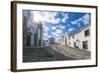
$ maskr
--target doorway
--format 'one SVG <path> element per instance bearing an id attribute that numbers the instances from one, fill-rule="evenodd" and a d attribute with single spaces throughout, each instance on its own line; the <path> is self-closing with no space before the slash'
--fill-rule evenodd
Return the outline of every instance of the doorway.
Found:
<path id="1" fill-rule="evenodd" d="M 88 41 L 83 41 L 83 49 L 88 49 Z"/>

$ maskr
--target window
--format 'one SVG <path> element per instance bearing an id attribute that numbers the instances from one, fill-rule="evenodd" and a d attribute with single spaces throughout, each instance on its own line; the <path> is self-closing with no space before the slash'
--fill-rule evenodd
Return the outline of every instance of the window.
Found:
<path id="1" fill-rule="evenodd" d="M 88 49 L 88 41 L 83 41 L 83 49 Z"/>
<path id="2" fill-rule="evenodd" d="M 85 31 L 85 36 L 89 36 L 90 32 L 89 34 L 89 29 L 88 29 L 86 30 Z"/>

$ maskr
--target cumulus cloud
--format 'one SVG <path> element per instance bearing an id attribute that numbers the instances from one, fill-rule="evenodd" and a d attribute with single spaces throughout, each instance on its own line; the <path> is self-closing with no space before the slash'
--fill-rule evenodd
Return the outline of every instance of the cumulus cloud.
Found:
<path id="1" fill-rule="evenodd" d="M 61 21 L 64 22 L 69 18 L 68 12 L 67 15 L 66 13 Z"/>
<path id="2" fill-rule="evenodd" d="M 61 38 L 63 31 L 59 29 L 55 30 L 57 31 L 51 33 L 52 35 L 55 39 L 55 41 L 57 41 Z"/>
<path id="3" fill-rule="evenodd" d="M 44 32 L 48 32 L 50 29 L 48 26 L 44 25 L 43 26 L 43 30 Z"/>
<path id="4" fill-rule="evenodd" d="M 38 21 L 45 22 L 46 22 L 54 24 L 58 24 L 60 22 L 60 18 L 55 18 L 55 17 L 57 14 L 57 12 L 49 12 L 37 11 L 33 11 L 33 18 L 35 22 L 40 22 Z"/>
<path id="5" fill-rule="evenodd" d="M 32 11 L 33 17 L 34 22 L 38 22 L 43 20 L 43 18 L 40 13 L 40 11 Z"/>
<path id="6" fill-rule="evenodd" d="M 59 33 L 53 32 L 51 33 L 54 37 L 59 36 Z"/>
<path id="7" fill-rule="evenodd" d="M 52 30 L 56 30 L 58 28 L 56 26 L 52 26 Z"/>
<path id="8" fill-rule="evenodd" d="M 82 25 L 80 23 L 82 22 L 84 25 L 89 24 L 90 24 L 90 15 L 89 14 L 85 14 L 85 15 L 78 19 L 73 21 L 71 21 L 71 23 L 79 26 Z"/>
<path id="9" fill-rule="evenodd" d="M 50 35 L 49 36 L 48 32 L 50 29 L 48 26 L 44 25 L 43 28 L 43 39 L 48 40 L 48 39 Z"/>
<path id="10" fill-rule="evenodd" d="M 69 31 L 70 32 L 76 29 L 74 28 L 69 28 L 68 32 Z"/>
<path id="11" fill-rule="evenodd" d="M 44 36 L 48 36 L 48 33 L 44 33 Z"/>
<path id="12" fill-rule="evenodd" d="M 86 14 L 82 17 L 84 25 L 91 23 L 90 22 L 90 15 L 88 14 Z"/>
<path id="13" fill-rule="evenodd" d="M 65 26 L 61 25 L 60 25 L 59 24 L 58 29 L 63 29 L 61 30 L 65 29 Z"/>
<path id="14" fill-rule="evenodd" d="M 80 18 L 78 19 L 70 22 L 73 24 L 80 26 L 80 22 L 84 19 Z"/>
<path id="15" fill-rule="evenodd" d="M 49 35 L 48 31 L 47 31 L 43 33 L 43 39 L 46 40 L 47 40 L 53 36 L 51 35 Z"/>
<path id="16" fill-rule="evenodd" d="M 58 26 L 61 28 L 59 28 L 56 26 L 52 26 L 51 29 L 46 26 L 45 29 L 46 27 L 44 34 L 44 39 L 47 38 L 45 39 L 49 38 L 48 39 L 51 37 L 54 37 L 56 41 L 60 38 L 61 38 L 61 37 L 63 33 L 63 28 L 64 30 L 65 26 L 60 26 L 62 27 Z M 48 36 L 48 32 L 50 29 L 51 35 L 49 34 Z M 53 32 L 53 30 L 54 30 L 54 31 Z"/>
<path id="17" fill-rule="evenodd" d="M 59 29 L 58 29 L 57 28 L 56 33 L 62 33 L 64 31 Z"/>

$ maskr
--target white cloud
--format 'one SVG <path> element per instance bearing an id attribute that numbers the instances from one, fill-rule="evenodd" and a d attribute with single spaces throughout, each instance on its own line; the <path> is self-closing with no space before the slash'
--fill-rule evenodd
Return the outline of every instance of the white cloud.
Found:
<path id="1" fill-rule="evenodd" d="M 48 32 L 50 29 L 48 26 L 44 25 L 43 26 L 43 30 L 44 32 Z"/>
<path id="2" fill-rule="evenodd" d="M 61 25 L 56 26 L 59 28 L 57 29 L 63 29 L 61 30 L 65 29 L 65 26 Z"/>
<path id="3" fill-rule="evenodd" d="M 39 21 L 43 22 L 47 22 L 51 23 L 56 24 L 60 22 L 60 18 L 55 18 L 55 17 L 57 14 L 57 12 L 47 12 L 37 11 L 33 11 L 33 18 L 35 22 L 39 22 Z"/>
<path id="4" fill-rule="evenodd" d="M 63 31 L 59 29 L 58 30 L 57 28 L 56 33 L 62 33 Z"/>
<path id="5" fill-rule="evenodd" d="M 54 38 L 55 36 L 55 39 L 62 36 L 63 31 L 59 29 L 57 29 L 57 30 L 51 33 Z"/>
<path id="6" fill-rule="evenodd" d="M 82 18 L 80 18 L 78 19 L 70 22 L 73 24 L 79 25 L 77 24 L 81 23 L 79 22 L 82 21 Z"/>
<path id="7" fill-rule="evenodd" d="M 75 28 L 71 28 L 67 31 L 71 32 L 71 31 L 75 30 Z"/>
<path id="8" fill-rule="evenodd" d="M 43 33 L 44 36 L 48 36 L 48 33 Z"/>
<path id="9" fill-rule="evenodd" d="M 60 21 L 64 22 L 69 18 L 68 14 L 65 14 L 63 19 Z"/>
<path id="10" fill-rule="evenodd" d="M 61 33 L 54 33 L 53 37 L 54 37 L 56 42 L 58 42 L 59 38 L 60 40 L 62 35 Z"/>
<path id="11" fill-rule="evenodd" d="M 81 25 L 80 22 L 83 22 L 84 25 L 89 24 L 90 20 L 90 15 L 89 14 L 85 14 L 85 15 L 78 19 L 73 21 L 71 21 L 71 23 L 79 26 Z"/>
<path id="12" fill-rule="evenodd" d="M 38 22 L 43 20 L 42 15 L 41 17 L 40 11 L 33 11 L 33 18 L 34 22 Z"/>
<path id="13" fill-rule="evenodd" d="M 70 22 L 73 23 L 71 24 L 78 25 L 80 28 L 81 23 L 79 23 L 83 21 L 83 19 L 81 18 L 78 19 Z"/>
<path id="14" fill-rule="evenodd" d="M 51 33 L 54 37 L 59 36 L 59 33 L 53 32 Z"/>
<path id="15" fill-rule="evenodd" d="M 50 35 L 49 36 L 48 32 L 50 28 L 47 26 L 43 25 L 43 38 L 44 40 L 48 40 L 48 39 Z"/>
<path id="16" fill-rule="evenodd" d="M 51 26 L 51 30 L 59 30 L 57 29 L 61 30 L 64 30 L 65 28 L 65 26 L 61 25 L 57 25 L 55 26 Z"/>
<path id="17" fill-rule="evenodd" d="M 50 34 L 47 33 L 49 32 L 44 32 L 43 34 L 43 38 L 44 40 L 48 40 L 50 37 L 54 37 L 55 41 L 57 41 L 61 38 L 63 31 L 59 29 L 54 30 L 56 31 L 51 32 L 51 36 Z"/>
<path id="18" fill-rule="evenodd" d="M 48 36 L 43 36 L 43 40 L 48 40 Z"/>
<path id="19" fill-rule="evenodd" d="M 48 32 L 44 32 L 46 33 L 43 33 L 43 39 L 46 40 L 47 40 L 53 36 L 51 35 L 49 35 Z"/>
<path id="20" fill-rule="evenodd" d="M 71 21 L 71 24 L 77 24 L 77 20 L 73 20 L 75 21 Z"/>
<path id="21" fill-rule="evenodd" d="M 58 24 L 60 22 L 60 18 L 48 18 L 50 19 L 46 20 L 48 22 L 54 24 Z"/>
<path id="22" fill-rule="evenodd" d="M 52 26 L 52 30 L 56 30 L 57 29 L 56 26 Z"/>
<path id="23" fill-rule="evenodd" d="M 90 15 L 88 14 L 86 14 L 82 17 L 84 25 L 89 24 L 90 19 Z"/>

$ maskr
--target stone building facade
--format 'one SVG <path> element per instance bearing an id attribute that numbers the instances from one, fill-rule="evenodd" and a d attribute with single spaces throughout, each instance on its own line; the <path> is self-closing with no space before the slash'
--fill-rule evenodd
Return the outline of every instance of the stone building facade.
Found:
<path id="1" fill-rule="evenodd" d="M 38 46 L 42 46 L 43 34 L 43 26 L 41 22 L 35 23 L 33 18 L 34 14 L 33 15 L 32 11 L 27 10 L 23 10 L 23 47 L 31 47 Z"/>

